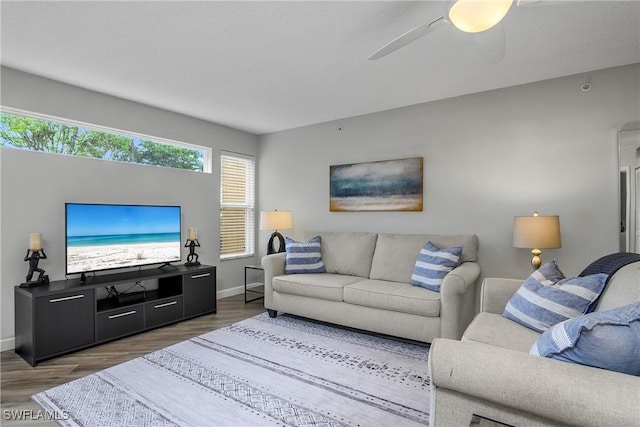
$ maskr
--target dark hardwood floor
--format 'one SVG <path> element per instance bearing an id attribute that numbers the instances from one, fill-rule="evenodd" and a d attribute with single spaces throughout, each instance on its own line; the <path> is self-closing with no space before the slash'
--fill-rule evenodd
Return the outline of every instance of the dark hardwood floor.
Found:
<path id="1" fill-rule="evenodd" d="M 0 426 L 58 425 L 50 421 L 36 419 L 38 415 L 42 415 L 40 407 L 30 400 L 30 396 L 53 387 L 90 374 L 176 343 L 231 324 L 264 312 L 263 301 L 259 300 L 244 304 L 244 296 L 242 294 L 218 300 L 217 313 L 203 316 L 66 355 L 39 363 L 36 367 L 32 367 L 12 350 L 1 353 L 1 398 L 2 416 Z"/>

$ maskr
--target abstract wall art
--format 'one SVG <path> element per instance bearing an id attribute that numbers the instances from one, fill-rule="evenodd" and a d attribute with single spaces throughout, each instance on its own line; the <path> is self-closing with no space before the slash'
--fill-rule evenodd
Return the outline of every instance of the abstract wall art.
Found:
<path id="1" fill-rule="evenodd" d="M 423 157 L 411 158 L 330 166 L 330 212 L 377 211 L 423 211 Z"/>

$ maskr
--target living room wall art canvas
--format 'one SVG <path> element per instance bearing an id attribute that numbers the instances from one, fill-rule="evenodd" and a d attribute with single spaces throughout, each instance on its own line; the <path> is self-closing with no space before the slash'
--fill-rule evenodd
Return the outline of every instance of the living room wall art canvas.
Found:
<path id="1" fill-rule="evenodd" d="M 423 211 L 423 157 L 411 158 L 330 166 L 330 212 L 377 211 Z"/>

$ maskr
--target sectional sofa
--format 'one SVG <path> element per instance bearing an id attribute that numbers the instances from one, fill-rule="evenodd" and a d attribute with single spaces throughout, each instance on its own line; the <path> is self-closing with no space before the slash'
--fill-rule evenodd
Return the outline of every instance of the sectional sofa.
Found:
<path id="1" fill-rule="evenodd" d="M 481 271 L 477 260 L 479 239 L 474 235 L 384 234 L 357 232 L 304 232 L 303 239 L 308 240 L 316 236 L 321 237 L 321 253 L 325 268 L 325 273 L 301 274 L 285 274 L 285 253 L 268 255 L 262 259 L 265 275 L 265 307 L 274 317 L 278 311 L 345 326 L 428 343 L 437 337 L 459 339 L 474 315 L 474 290 Z M 439 292 L 411 285 L 411 277 L 420 251 L 429 241 L 441 248 L 463 247 L 459 265 L 445 276 Z"/>

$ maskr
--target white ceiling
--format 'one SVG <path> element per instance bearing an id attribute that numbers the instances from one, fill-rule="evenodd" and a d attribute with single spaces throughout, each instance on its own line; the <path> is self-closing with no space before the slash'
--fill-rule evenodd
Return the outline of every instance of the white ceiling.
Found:
<path id="1" fill-rule="evenodd" d="M 409 2 L 397 1 L 262 1 L 256 2 L 170 1 L 2 1 L 0 5 L 1 21 L 1 63 L 5 66 L 259 134 L 276 131 L 487 90 L 640 62 L 640 1 L 540 1 L 512 8 L 503 22 L 506 39 L 506 55 L 493 66 L 482 59 L 469 36 L 448 25 L 378 61 L 368 61 L 368 56 L 393 38 L 422 23 L 442 15 L 448 3 L 436 1 Z"/>

